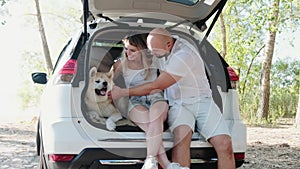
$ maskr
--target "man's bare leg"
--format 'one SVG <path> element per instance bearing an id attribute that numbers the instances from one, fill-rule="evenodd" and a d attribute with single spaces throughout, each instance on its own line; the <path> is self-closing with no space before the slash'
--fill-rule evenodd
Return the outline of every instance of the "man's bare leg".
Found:
<path id="1" fill-rule="evenodd" d="M 227 135 L 217 135 L 219 136 L 215 136 L 208 140 L 212 144 L 215 149 L 217 153 L 218 159 L 218 169 L 235 169 L 235 161 L 233 152 L 232 145 L 231 137 Z"/>
<path id="2" fill-rule="evenodd" d="M 172 152 L 172 161 L 180 164 L 181 166 L 186 167 L 190 167 L 190 147 L 192 135 L 192 131 L 190 127 L 185 125 L 183 125 L 176 127 L 174 130 L 174 137 L 175 135 L 174 146 Z"/>

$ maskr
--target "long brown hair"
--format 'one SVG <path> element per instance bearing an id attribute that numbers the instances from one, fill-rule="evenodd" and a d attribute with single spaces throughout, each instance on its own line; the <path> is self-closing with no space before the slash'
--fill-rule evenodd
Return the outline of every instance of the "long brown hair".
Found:
<path id="1" fill-rule="evenodd" d="M 150 66 L 152 62 L 152 56 L 148 51 L 147 45 L 146 43 L 146 39 L 148 34 L 136 34 L 132 35 L 129 35 L 125 36 L 122 40 L 123 44 L 128 43 L 133 46 L 137 47 L 138 50 L 141 54 L 141 58 L 143 65 L 144 68 L 146 73 L 144 78 L 145 80 L 151 77 L 151 71 Z M 126 63 L 127 61 L 127 59 L 123 59 L 123 62 L 125 66 L 124 68 L 128 69 L 127 68 Z M 124 56 L 127 56 L 126 52 L 124 50 Z"/>

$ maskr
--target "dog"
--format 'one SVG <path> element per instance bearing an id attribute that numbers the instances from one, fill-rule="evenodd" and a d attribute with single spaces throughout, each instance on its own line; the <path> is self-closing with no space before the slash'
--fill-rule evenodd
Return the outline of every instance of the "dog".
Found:
<path id="1" fill-rule="evenodd" d="M 106 128 L 109 130 L 114 130 L 116 127 L 116 122 L 122 119 L 122 116 L 118 109 L 113 105 L 112 100 L 108 98 L 108 91 L 110 91 L 114 85 L 113 80 L 113 70 L 109 70 L 111 71 L 105 73 L 103 72 L 98 72 L 96 67 L 92 67 L 89 72 L 89 81 L 88 86 L 85 97 L 85 102 L 88 110 L 88 114 L 92 121 L 98 123 L 106 124 Z"/>

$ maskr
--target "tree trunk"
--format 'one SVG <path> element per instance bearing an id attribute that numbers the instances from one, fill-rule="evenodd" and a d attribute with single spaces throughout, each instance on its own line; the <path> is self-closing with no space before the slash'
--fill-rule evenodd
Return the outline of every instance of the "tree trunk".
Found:
<path id="1" fill-rule="evenodd" d="M 300 127 L 300 88 L 299 91 L 298 104 L 298 106 L 296 114 L 296 118 L 295 123 L 296 127 Z"/>
<path id="2" fill-rule="evenodd" d="M 268 34 L 267 38 L 266 47 L 264 55 L 264 58 L 261 71 L 260 88 L 260 98 L 258 107 L 257 114 L 256 114 L 258 118 L 262 118 L 267 119 L 269 114 L 269 109 L 270 89 L 270 72 L 271 68 L 274 49 L 277 30 L 278 24 L 279 4 L 280 0 L 275 0 L 272 5 L 272 9 L 271 14 L 272 16 L 269 22 Z"/>
<path id="3" fill-rule="evenodd" d="M 225 26 L 223 14 L 221 13 L 219 18 L 220 22 L 221 31 L 222 41 L 222 47 L 221 56 L 225 59 L 227 52 L 226 36 L 226 28 Z"/>
<path id="4" fill-rule="evenodd" d="M 41 14 L 40 9 L 39 0 L 35 0 L 36 7 L 37 13 L 38 24 L 39 26 L 39 31 L 41 36 L 43 48 L 45 58 L 46 66 L 48 73 L 49 75 L 52 72 L 53 68 L 53 67 L 50 55 L 49 48 L 48 46 L 46 37 L 43 23 Z"/>

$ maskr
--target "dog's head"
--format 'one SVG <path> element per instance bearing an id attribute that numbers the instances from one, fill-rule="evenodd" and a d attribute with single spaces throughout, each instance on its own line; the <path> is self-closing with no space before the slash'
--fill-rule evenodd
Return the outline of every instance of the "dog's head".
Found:
<path id="1" fill-rule="evenodd" d="M 110 72 L 103 73 L 105 72 L 97 72 L 97 68 L 96 67 L 92 67 L 89 74 L 90 77 L 89 84 L 90 91 L 87 92 L 94 92 L 92 93 L 88 93 L 95 95 L 96 102 L 102 102 L 107 100 L 108 98 L 107 93 L 111 90 L 113 86 L 113 73 L 112 69 Z"/>

